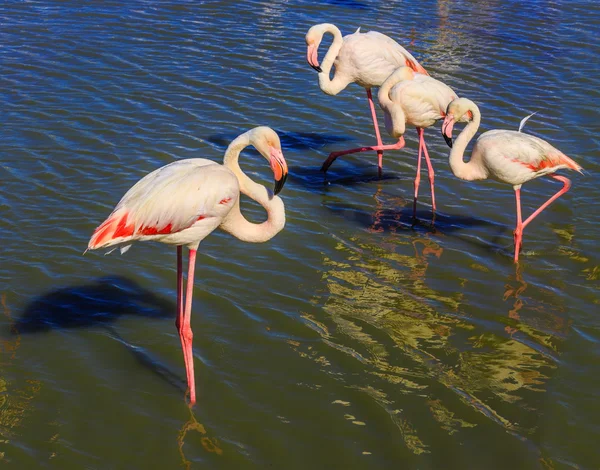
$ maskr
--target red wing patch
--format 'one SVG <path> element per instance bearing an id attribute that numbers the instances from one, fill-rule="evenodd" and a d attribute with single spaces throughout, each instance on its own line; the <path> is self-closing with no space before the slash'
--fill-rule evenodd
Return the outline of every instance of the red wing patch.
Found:
<path id="1" fill-rule="evenodd" d="M 121 219 L 118 224 L 111 238 L 114 239 L 114 238 L 125 237 L 133 235 L 134 227 L 131 225 L 127 226 L 128 213 L 126 213 Z"/>
<path id="2" fill-rule="evenodd" d="M 160 230 L 155 227 L 149 226 L 145 227 L 141 227 L 136 233 L 138 235 L 157 235 L 170 234 L 172 230 L 172 225 L 170 222 L 168 225 L 161 229 Z"/>
<path id="3" fill-rule="evenodd" d="M 417 64 L 413 61 L 406 57 L 405 61 L 406 65 L 410 68 L 415 72 L 420 73 L 425 75 L 429 75 L 427 71 L 419 64 Z"/>
<path id="4" fill-rule="evenodd" d="M 226 204 L 231 201 L 231 197 L 226 197 L 228 198 L 225 198 L 220 201 L 219 200 L 219 204 Z"/>

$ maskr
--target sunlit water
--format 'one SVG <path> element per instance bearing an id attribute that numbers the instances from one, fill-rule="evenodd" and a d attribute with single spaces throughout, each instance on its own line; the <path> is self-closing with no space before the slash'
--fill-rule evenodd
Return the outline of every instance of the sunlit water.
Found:
<path id="1" fill-rule="evenodd" d="M 598 468 L 600 340 L 598 281 L 600 274 L 598 251 L 599 7 L 594 1 L 387 1 L 331 0 L 320 3 L 310 1 L 204 2 L 5 2 L 0 6 L 1 226 L 0 460 L 15 468 L 319 468 Z M 435 127 L 425 132 L 436 173 L 438 216 L 432 227 L 428 186 L 422 183 L 417 225 L 412 225 L 412 186 L 417 150 L 416 131 L 408 130 L 406 149 L 385 154 L 383 179 L 377 179 L 375 154 L 341 157 L 331 168 L 326 186 L 318 168 L 330 151 L 375 142 L 364 90 L 354 84 L 334 98 L 318 90 L 316 73 L 306 64 L 304 35 L 312 24 L 335 22 L 345 35 L 360 27 L 386 33 L 410 49 L 431 74 L 478 103 L 483 114 L 482 131 L 494 128 L 516 129 L 521 118 L 537 110 L 525 130 L 548 140 L 585 167 L 585 175 L 569 173 L 574 187 L 525 229 L 523 259 L 517 269 L 512 261 L 512 230 L 516 216 L 512 188 L 493 182 L 465 183 L 451 176 L 447 163 L 448 150 Z M 140 243 L 123 256 L 82 253 L 92 232 L 131 185 L 149 171 L 179 158 L 204 157 L 220 161 L 227 143 L 255 125 L 270 125 L 281 137 L 291 174 L 282 195 L 287 209 L 287 228 L 269 243 L 253 246 L 217 232 L 200 246 L 192 321 L 199 402 L 191 414 L 185 403 L 185 370 L 175 326 L 175 249 L 161 245 Z M 523 186 L 523 208 L 527 214 L 559 188 L 556 182 L 538 180 Z M 270 184 L 270 169 L 252 150 L 242 155 L 242 165 L 255 180 Z M 243 208 L 255 221 L 264 216 L 260 208 L 246 200 Z"/>

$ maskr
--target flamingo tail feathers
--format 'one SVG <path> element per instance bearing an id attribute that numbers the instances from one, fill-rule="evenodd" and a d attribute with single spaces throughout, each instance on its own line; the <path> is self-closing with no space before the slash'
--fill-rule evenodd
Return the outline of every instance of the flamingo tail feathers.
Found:
<path id="1" fill-rule="evenodd" d="M 518 132 L 521 132 L 525 124 L 531 117 L 537 113 L 537 111 L 525 117 L 521 120 L 519 125 Z"/>
<path id="2" fill-rule="evenodd" d="M 132 224 L 127 224 L 128 213 L 122 209 L 115 212 L 95 230 L 88 244 L 88 249 L 91 250 L 105 247 L 119 243 L 127 240 L 127 238 L 132 236 L 134 228 Z M 124 246 L 121 252 L 125 252 L 127 248 Z"/>
<path id="3" fill-rule="evenodd" d="M 415 61 L 412 60 L 408 58 L 406 58 L 406 66 L 410 68 L 415 72 L 420 73 L 425 75 L 429 75 L 425 68 Z"/>

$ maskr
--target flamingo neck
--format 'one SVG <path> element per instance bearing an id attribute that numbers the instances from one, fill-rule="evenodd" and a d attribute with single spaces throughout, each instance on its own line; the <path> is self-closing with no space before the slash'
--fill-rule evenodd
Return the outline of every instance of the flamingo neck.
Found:
<path id="1" fill-rule="evenodd" d="M 285 222 L 285 210 L 283 201 L 264 186 L 253 181 L 243 172 L 239 165 L 239 156 L 242 150 L 253 143 L 247 132 L 235 139 L 228 148 L 224 157 L 224 166 L 230 169 L 238 179 L 241 193 L 249 197 L 260 204 L 267 211 L 267 220 L 261 223 L 253 223 L 247 220 L 241 212 L 239 198 L 221 225 L 222 229 L 243 241 L 259 243 L 268 241 L 284 228 Z"/>
<path id="2" fill-rule="evenodd" d="M 322 72 L 318 73 L 319 81 L 319 86 L 324 93 L 331 95 L 336 95 L 346 87 L 350 82 L 342 77 L 337 70 L 333 80 L 330 77 L 331 70 L 336 59 L 343 45 L 343 38 L 340 30 L 334 24 L 328 24 L 323 31 L 323 34 L 328 33 L 332 34 L 334 39 L 327 52 L 321 64 Z"/>
<path id="3" fill-rule="evenodd" d="M 449 164 L 454 175 L 461 179 L 469 181 L 478 180 L 487 178 L 487 170 L 481 164 L 479 160 L 466 162 L 463 159 L 466 148 L 473 137 L 476 133 L 480 125 L 481 117 L 480 111 L 476 108 L 471 110 L 473 114 L 473 119 L 467 124 L 463 130 L 455 140 L 449 156 Z"/>
<path id="4" fill-rule="evenodd" d="M 394 86 L 404 80 L 413 80 L 414 74 L 410 68 L 406 67 L 401 67 L 388 77 L 381 86 L 378 93 L 378 100 L 381 107 L 385 114 L 385 119 L 386 129 L 391 136 L 395 138 L 399 138 L 405 133 L 406 127 L 406 116 L 400 103 L 394 103 L 390 97 L 390 94 Z"/>

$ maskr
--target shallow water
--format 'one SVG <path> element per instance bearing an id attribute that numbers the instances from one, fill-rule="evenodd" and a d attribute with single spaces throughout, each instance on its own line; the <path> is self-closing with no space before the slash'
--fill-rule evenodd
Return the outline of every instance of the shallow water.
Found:
<path id="1" fill-rule="evenodd" d="M 0 6 L 1 204 L 0 459 L 13 468 L 598 468 L 600 342 L 598 229 L 599 45 L 600 7 L 593 1 L 428 1 L 414 2 L 331 0 L 322 3 L 277 1 L 233 2 L 8 2 Z M 430 73 L 481 105 L 482 130 L 517 127 L 521 118 L 537 110 L 525 130 L 548 140 L 585 167 L 585 175 L 570 172 L 573 188 L 526 228 L 522 263 L 512 263 L 513 190 L 495 182 L 463 183 L 452 176 L 447 165 L 448 150 L 437 128 L 425 131 L 436 174 L 438 214 L 434 226 L 424 173 L 417 222 L 412 225 L 412 188 L 417 148 L 416 132 L 408 130 L 406 149 L 385 154 L 383 179 L 378 178 L 373 153 L 342 157 L 332 166 L 326 185 L 318 168 L 330 151 L 374 142 L 364 90 L 354 84 L 334 98 L 318 90 L 316 73 L 306 64 L 304 36 L 310 25 L 333 21 L 346 35 L 359 27 L 386 33 L 410 49 Z M 184 402 L 185 370 L 175 326 L 175 249 L 159 244 L 139 244 L 123 256 L 82 253 L 92 232 L 131 185 L 149 171 L 180 158 L 205 157 L 220 161 L 226 146 L 236 135 L 257 125 L 269 125 L 279 132 L 291 173 L 282 195 L 287 209 L 287 228 L 269 243 L 251 246 L 218 232 L 203 242 L 198 260 L 192 323 L 199 402 L 191 414 Z M 559 189 L 556 182 L 538 180 L 525 185 L 522 194 L 526 214 Z M 244 169 L 257 180 L 268 184 L 271 171 L 251 150 L 242 156 Z M 260 208 L 246 200 L 243 208 L 255 221 L 264 216 Z"/>

